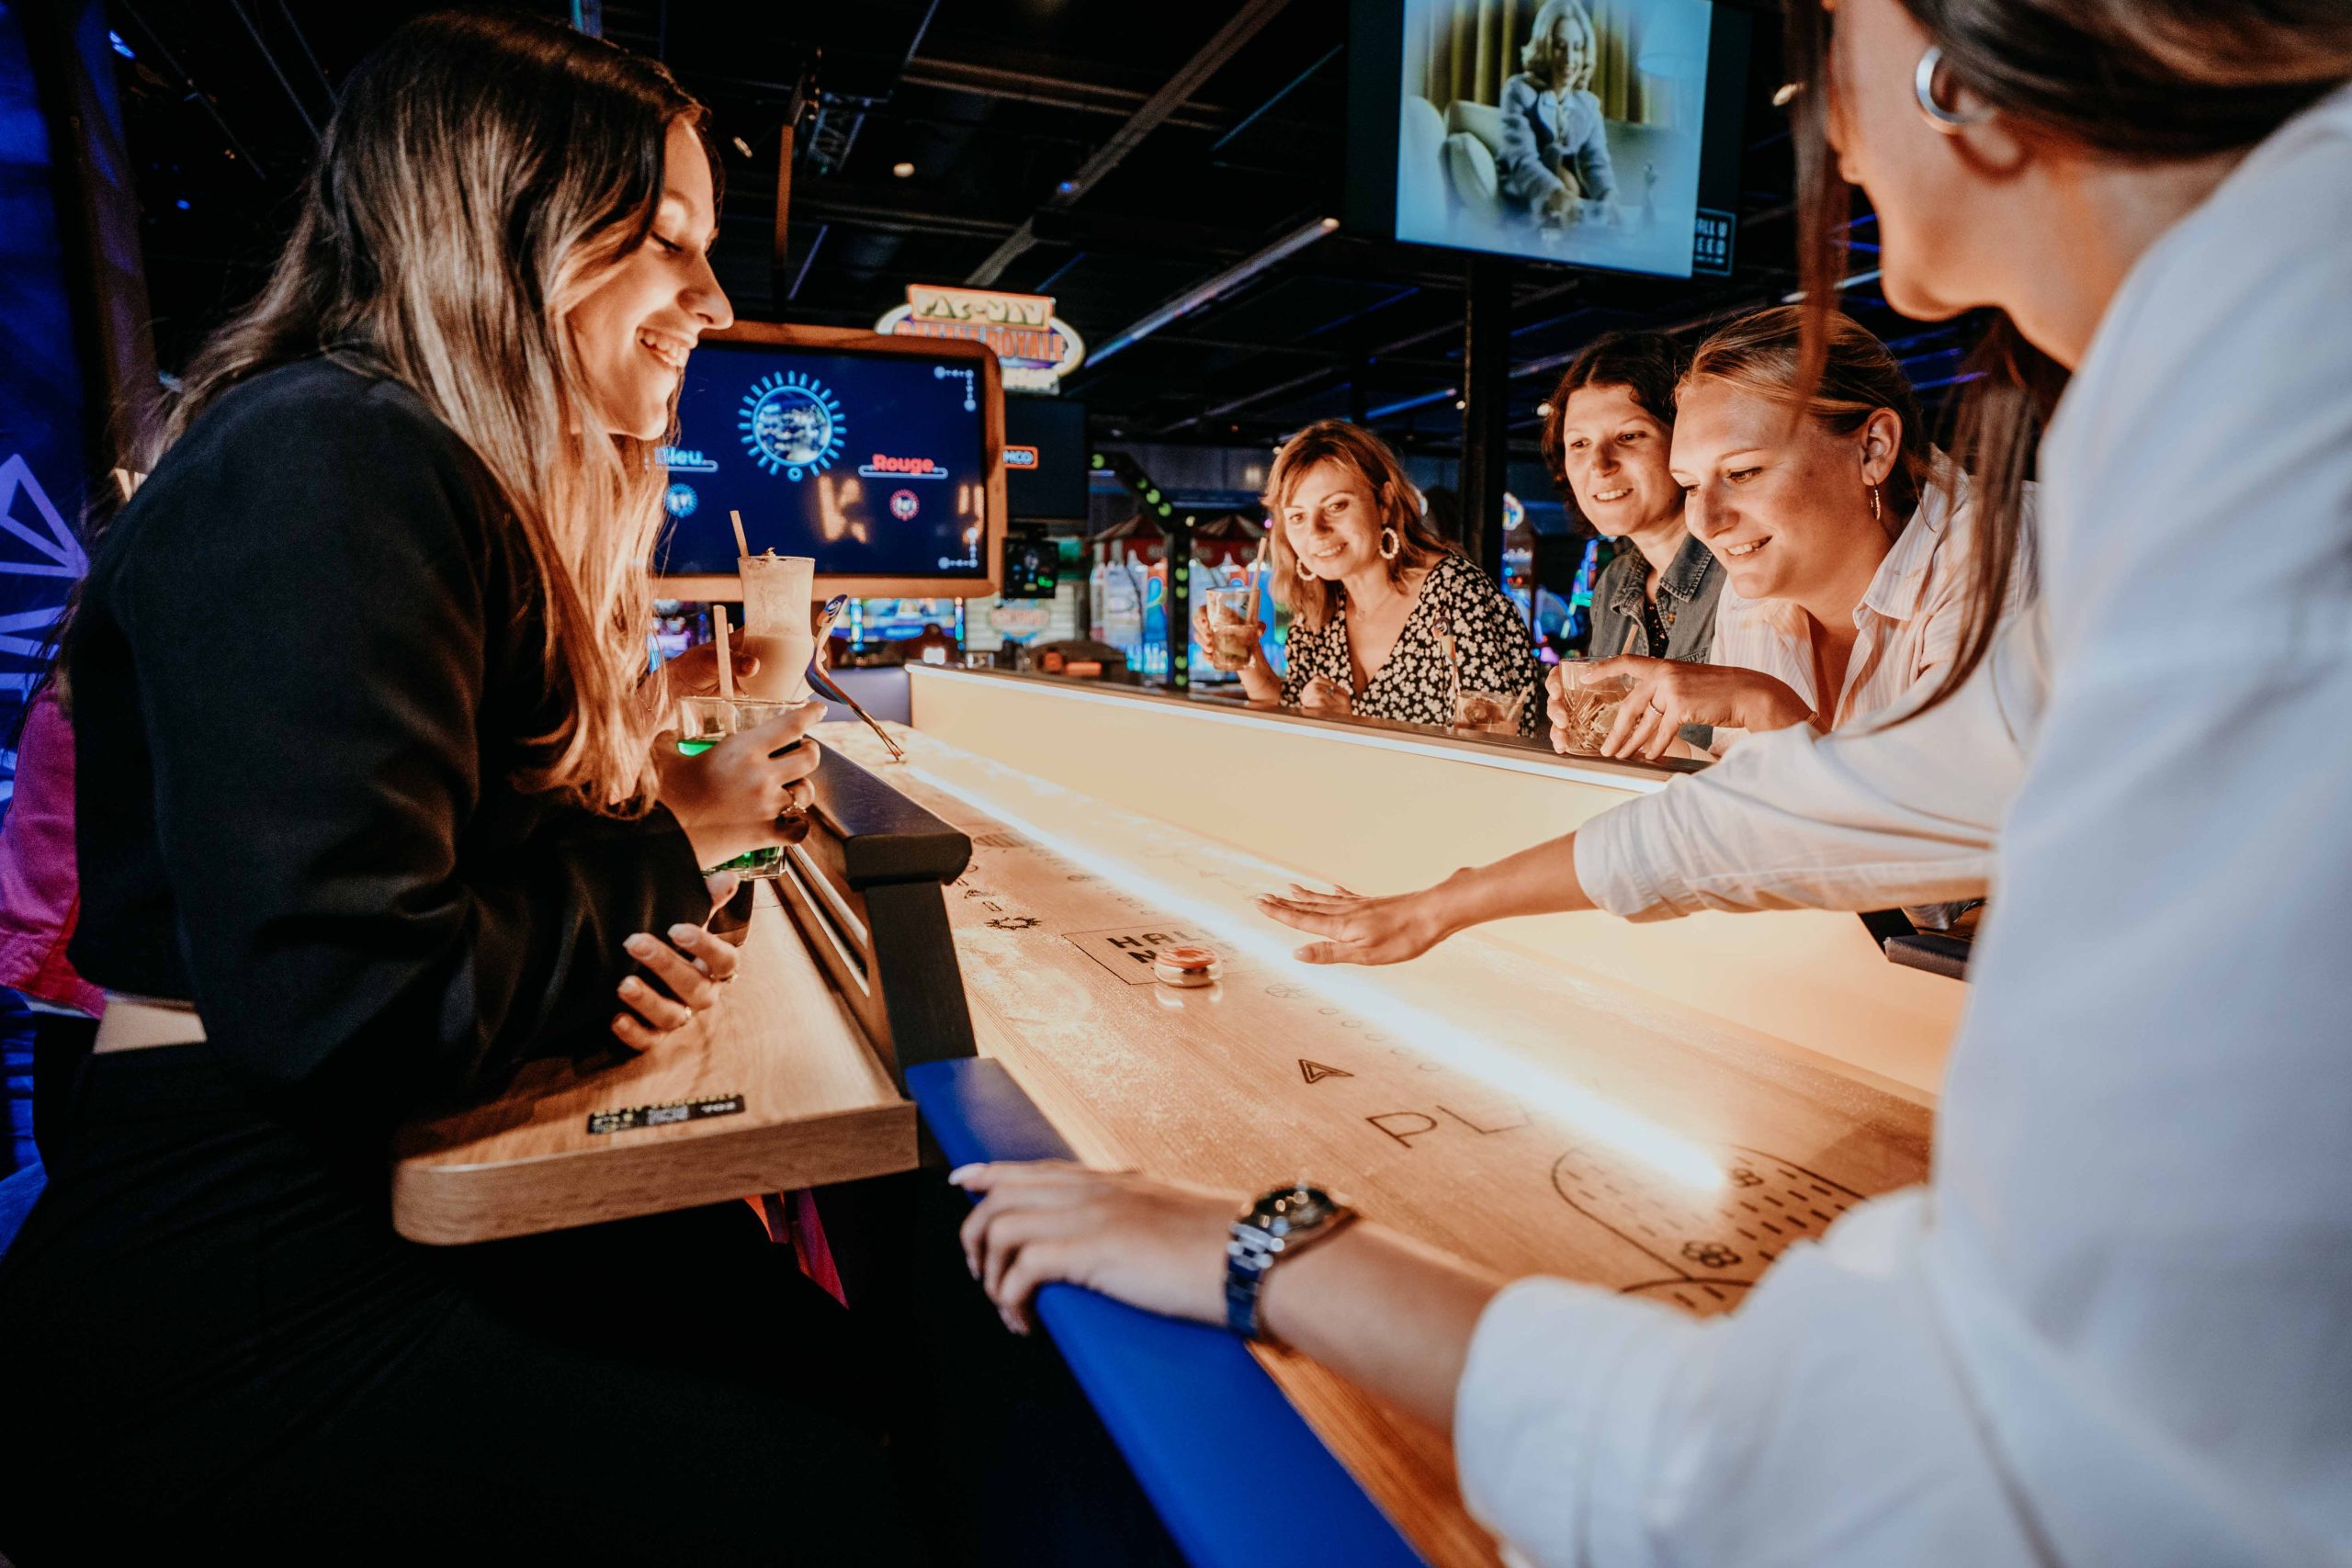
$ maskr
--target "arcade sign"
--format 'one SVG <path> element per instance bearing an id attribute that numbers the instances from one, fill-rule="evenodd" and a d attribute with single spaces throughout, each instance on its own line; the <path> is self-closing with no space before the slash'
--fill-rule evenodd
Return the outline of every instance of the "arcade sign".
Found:
<path id="1" fill-rule="evenodd" d="M 1007 391 L 1057 393 L 1060 378 L 1080 367 L 1085 356 L 1085 344 L 1069 324 L 1054 315 L 1052 297 L 917 284 L 908 286 L 908 302 L 882 315 L 875 328 L 883 334 L 961 339 L 984 343 L 997 355 Z"/>

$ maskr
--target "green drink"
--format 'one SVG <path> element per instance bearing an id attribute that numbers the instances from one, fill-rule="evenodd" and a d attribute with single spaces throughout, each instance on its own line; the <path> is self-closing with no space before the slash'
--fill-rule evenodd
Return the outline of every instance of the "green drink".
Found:
<path id="1" fill-rule="evenodd" d="M 736 731 L 755 728 L 787 712 L 797 705 L 744 697 L 692 696 L 680 699 L 680 727 L 675 744 L 681 756 L 699 756 Z M 707 875 L 731 871 L 746 881 L 775 878 L 783 874 L 785 848 L 781 844 L 760 848 L 706 869 Z M 797 835 L 786 831 L 785 836 L 797 841 Z M 797 822 L 797 813 L 786 814 Z"/>

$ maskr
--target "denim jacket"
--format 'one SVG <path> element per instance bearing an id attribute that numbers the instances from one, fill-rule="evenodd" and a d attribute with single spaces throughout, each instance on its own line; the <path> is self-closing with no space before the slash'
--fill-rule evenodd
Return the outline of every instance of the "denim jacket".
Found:
<path id="1" fill-rule="evenodd" d="M 1708 662 L 1713 641 L 1716 607 L 1725 577 L 1716 558 L 1696 536 L 1687 536 L 1676 556 L 1660 575 L 1657 592 L 1660 619 L 1668 624 L 1665 648 L 1652 649 L 1641 613 L 1648 562 L 1637 549 L 1626 547 L 1604 568 L 1595 584 L 1589 656 L 1597 660 L 1628 653 L 1696 663 Z M 1679 732 L 1682 739 L 1703 750 L 1713 746 L 1713 729 L 1709 726 L 1685 725 Z"/>
<path id="2" fill-rule="evenodd" d="M 1600 659 L 1629 653 L 1688 662 L 1707 662 L 1713 644 L 1716 606 L 1724 579 L 1718 561 L 1700 540 L 1690 536 L 1661 574 L 1657 590 L 1660 618 L 1668 623 L 1666 647 L 1651 648 L 1641 613 L 1648 563 L 1637 549 L 1624 548 L 1602 571 L 1594 587 L 1590 658 Z"/>

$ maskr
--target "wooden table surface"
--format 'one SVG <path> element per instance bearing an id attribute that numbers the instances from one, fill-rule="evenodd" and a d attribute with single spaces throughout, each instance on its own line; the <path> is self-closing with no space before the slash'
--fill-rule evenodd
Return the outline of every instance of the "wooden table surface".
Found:
<path id="1" fill-rule="evenodd" d="M 661 1049 L 582 1073 L 562 1060 L 530 1063 L 498 1099 L 412 1122 L 397 1138 L 392 1197 L 396 1228 L 413 1240 L 443 1245 L 470 1243 L 910 1169 L 919 1162 L 915 1108 L 899 1093 L 838 991 L 829 984 L 768 886 L 759 887 L 738 974 L 713 1008 Z"/>
<path id="2" fill-rule="evenodd" d="M 1815 1235 L 1853 1201 L 1923 1179 L 1931 1129 L 1926 1110 L 1800 1063 L 1723 1021 L 1468 934 L 1408 964 L 1376 970 L 1308 967 L 1287 956 L 1300 937 L 1253 911 L 1250 898 L 1313 868 L 1285 867 L 904 729 L 910 763 L 892 766 L 865 732 L 829 725 L 824 739 L 974 839 L 974 862 L 947 898 L 977 1033 L 1086 1160 L 1253 1192 L 1305 1174 L 1374 1217 L 1511 1275 L 1544 1273 L 1651 1296 L 1702 1314 L 1729 1308 L 1781 1248 Z M 1271 1351 L 1261 1358 L 1292 1401 L 1421 1552 L 1437 1564 L 1495 1562 L 1493 1544 L 1463 1511 L 1446 1439 L 1299 1358 Z M 1219 984 L 1186 991 L 1154 982 L 1148 953 L 1179 941 L 1204 942 L 1226 955 Z"/>

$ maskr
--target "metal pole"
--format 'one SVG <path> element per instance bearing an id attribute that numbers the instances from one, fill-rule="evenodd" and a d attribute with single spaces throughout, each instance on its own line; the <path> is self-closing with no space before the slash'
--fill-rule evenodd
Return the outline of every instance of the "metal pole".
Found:
<path id="1" fill-rule="evenodd" d="M 1503 557 L 1502 500 L 1506 480 L 1511 264 L 1506 257 L 1474 254 L 1466 263 L 1463 431 L 1460 483 L 1464 526 L 1463 547 L 1474 563 L 1499 581 Z"/>
<path id="2" fill-rule="evenodd" d="M 1193 531 L 1187 517 L 1177 515 L 1162 520 L 1167 549 L 1168 581 L 1165 615 L 1168 659 L 1168 678 L 1171 688 L 1181 692 L 1189 689 L 1190 616 L 1189 572 L 1193 548 Z"/>

